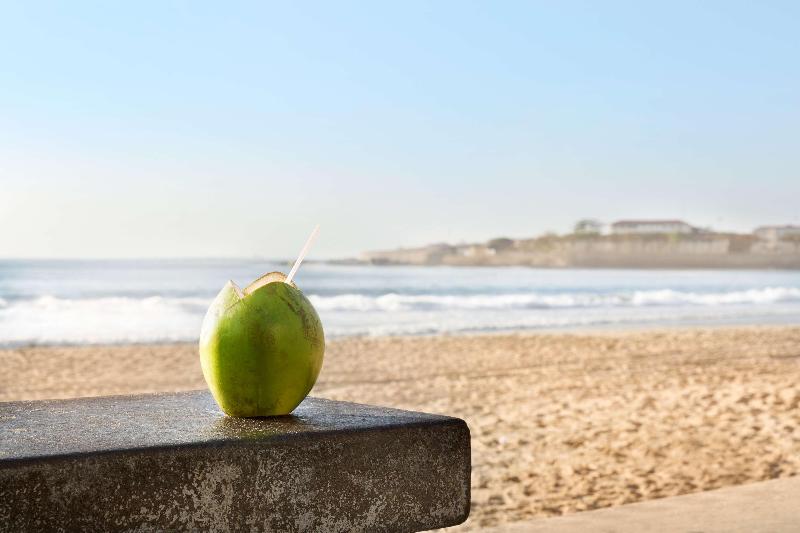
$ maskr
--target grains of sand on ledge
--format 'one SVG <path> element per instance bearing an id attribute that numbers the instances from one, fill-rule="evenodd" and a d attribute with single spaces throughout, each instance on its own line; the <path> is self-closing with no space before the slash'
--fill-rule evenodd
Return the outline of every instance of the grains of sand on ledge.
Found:
<path id="1" fill-rule="evenodd" d="M 753 327 L 617 333 L 499 335 L 414 338 L 345 339 L 329 343 L 323 372 L 312 394 L 330 398 L 448 414 L 464 418 L 471 428 L 473 451 L 473 514 L 461 530 L 609 506 L 800 473 L 800 327 Z M 0 400 L 195 389 L 204 387 L 194 344 L 153 346 L 24 348 L 0 351 Z"/>

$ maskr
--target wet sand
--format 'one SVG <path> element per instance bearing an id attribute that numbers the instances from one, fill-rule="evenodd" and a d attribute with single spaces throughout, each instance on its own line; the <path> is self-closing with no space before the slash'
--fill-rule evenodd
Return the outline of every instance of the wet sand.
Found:
<path id="1" fill-rule="evenodd" d="M 323 373 L 312 394 L 323 397 L 448 414 L 464 418 L 471 428 L 473 449 L 473 507 L 471 519 L 458 530 L 617 505 L 800 473 L 800 326 L 639 331 L 422 337 L 353 338 L 329 342 Z M 183 390 L 205 388 L 194 344 L 120 346 L 34 347 L 0 350 L 0 401 Z"/>

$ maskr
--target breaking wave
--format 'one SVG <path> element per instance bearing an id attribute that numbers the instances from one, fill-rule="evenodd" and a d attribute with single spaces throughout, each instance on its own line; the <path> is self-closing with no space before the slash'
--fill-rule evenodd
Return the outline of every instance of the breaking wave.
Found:
<path id="1" fill-rule="evenodd" d="M 67 299 L 50 296 L 42 296 L 34 299 L 0 302 L 0 345 L 41 344 L 86 344 L 109 343 L 164 342 L 195 340 L 205 312 L 211 300 L 204 298 L 168 298 L 157 296 L 142 298 L 112 297 L 92 299 Z"/>
<path id="2" fill-rule="evenodd" d="M 770 287 L 758 289 L 710 293 L 685 292 L 667 289 L 634 291 L 608 294 L 586 293 L 559 293 L 553 294 L 531 293 L 463 295 L 407 295 L 392 293 L 375 296 L 359 294 L 346 294 L 331 296 L 309 296 L 312 302 L 319 311 L 363 311 L 460 310 L 551 309 L 601 307 L 632 307 L 682 305 L 712 306 L 734 304 L 759 304 L 800 301 L 800 288 L 788 287 Z"/>
<path id="3" fill-rule="evenodd" d="M 800 276 L 795 272 L 608 271 L 497 269 L 450 269 L 353 267 L 344 269 L 309 265 L 300 284 L 322 317 L 327 338 L 351 335 L 394 335 L 486 332 L 551 328 L 624 327 L 631 325 L 800 323 Z M 54 272 L 48 262 L 5 266 L 5 276 L 0 262 L 0 346 L 47 344 L 100 344 L 174 342 L 196 342 L 205 312 L 224 279 L 252 279 L 252 272 L 237 272 L 236 265 L 199 263 L 151 266 L 120 264 L 62 265 Z"/>

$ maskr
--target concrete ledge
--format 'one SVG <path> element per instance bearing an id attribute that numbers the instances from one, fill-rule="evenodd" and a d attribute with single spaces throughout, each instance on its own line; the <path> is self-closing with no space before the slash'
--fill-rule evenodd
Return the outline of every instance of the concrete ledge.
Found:
<path id="1" fill-rule="evenodd" d="M 468 428 L 463 421 L 453 418 L 309 398 L 291 416 L 259 419 L 233 419 L 223 415 L 207 392 L 185 393 L 0 404 L 0 529 L 18 531 L 178 530 L 231 531 L 416 531 L 458 524 L 467 518 L 470 499 L 470 445 Z"/>
<path id="2" fill-rule="evenodd" d="M 500 533 L 662 533 L 795 533 L 800 531 L 800 476 L 724 488 L 709 491 L 630 504 L 616 507 L 506 525 L 489 531 Z"/>

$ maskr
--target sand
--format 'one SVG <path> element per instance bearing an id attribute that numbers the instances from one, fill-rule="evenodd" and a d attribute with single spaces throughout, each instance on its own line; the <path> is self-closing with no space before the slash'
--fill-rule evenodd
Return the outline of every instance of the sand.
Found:
<path id="1" fill-rule="evenodd" d="M 800 470 L 800 326 L 700 329 L 618 333 L 524 334 L 444 337 L 354 338 L 329 342 L 324 369 L 312 395 L 453 415 L 466 419 L 473 435 L 473 506 L 470 520 L 456 529 L 467 529 L 609 506 L 797 474 Z M 0 350 L 0 400 L 56 398 L 125 393 L 189 390 L 204 387 L 194 344 L 132 346 L 36 347 Z"/>

